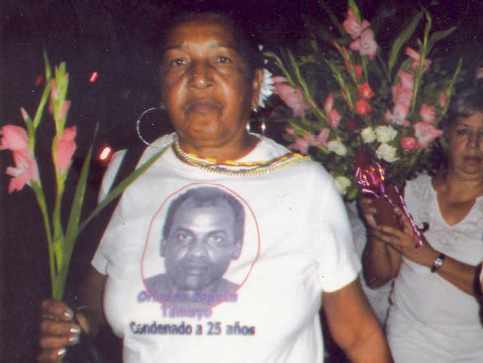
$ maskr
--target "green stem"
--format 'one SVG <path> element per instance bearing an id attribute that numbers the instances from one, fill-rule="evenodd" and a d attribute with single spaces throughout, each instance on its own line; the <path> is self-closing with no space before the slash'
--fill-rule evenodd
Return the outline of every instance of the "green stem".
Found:
<path id="1" fill-rule="evenodd" d="M 55 297 L 55 290 L 56 270 L 54 249 L 53 246 L 52 233 L 48 211 L 44 192 L 42 186 L 40 182 L 32 182 L 32 188 L 34 192 L 42 217 L 47 240 L 49 260 L 49 268 L 52 292 Z"/>

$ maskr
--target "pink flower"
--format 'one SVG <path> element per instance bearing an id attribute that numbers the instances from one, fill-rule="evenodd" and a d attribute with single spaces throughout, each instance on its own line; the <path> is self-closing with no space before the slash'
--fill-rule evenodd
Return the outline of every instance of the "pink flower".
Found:
<path id="1" fill-rule="evenodd" d="M 413 137 L 403 137 L 402 139 L 401 137 L 400 143 L 401 147 L 406 151 L 410 151 L 416 149 L 418 145 L 418 144 L 417 140 Z"/>
<path id="2" fill-rule="evenodd" d="M 32 181 L 38 181 L 39 179 L 38 165 L 35 159 L 28 150 L 17 150 L 12 152 L 15 165 L 15 167 L 7 167 L 6 174 L 13 177 L 10 181 L 8 188 L 8 193 L 11 193 L 15 191 L 20 191 L 28 183 Z"/>
<path id="3" fill-rule="evenodd" d="M 363 116 L 369 114 L 371 111 L 372 113 L 372 108 L 366 99 L 360 98 L 362 99 L 357 100 L 355 106 L 355 110 L 358 114 Z"/>
<path id="4" fill-rule="evenodd" d="M 313 146 L 327 146 L 328 141 L 330 133 L 330 131 L 328 128 L 324 128 L 320 130 L 320 131 L 316 136 L 313 141 Z"/>
<path id="5" fill-rule="evenodd" d="M 435 128 L 432 124 L 424 121 L 421 121 L 414 124 L 415 135 L 420 147 L 425 148 L 430 144 L 437 138 L 441 136 L 444 133 L 439 129 Z"/>
<path id="6" fill-rule="evenodd" d="M 72 157 L 76 149 L 75 136 L 76 138 L 76 127 L 74 126 L 69 128 L 64 129 L 63 134 L 54 138 L 53 147 L 53 158 L 55 167 L 58 171 L 62 172 L 66 172 L 70 166 L 72 159 Z"/>
<path id="7" fill-rule="evenodd" d="M 374 93 L 371 88 L 368 82 L 366 82 L 358 86 L 358 93 L 360 97 L 367 99 L 371 99 L 374 95 Z"/>
<path id="8" fill-rule="evenodd" d="M 339 125 L 340 121 L 342 117 L 338 111 L 334 108 L 334 98 L 332 94 L 329 94 L 326 98 L 324 102 L 324 110 L 328 118 L 329 123 L 332 128 L 337 128 Z"/>
<path id="9" fill-rule="evenodd" d="M 303 95 L 302 91 L 298 88 L 295 89 L 288 84 L 287 80 L 283 77 L 273 77 L 273 84 L 275 93 L 281 98 L 288 107 L 292 109 L 293 115 L 297 117 L 300 116 L 304 116 L 305 112 L 309 107 L 306 102 Z"/>
<path id="10" fill-rule="evenodd" d="M 371 29 L 367 28 L 362 32 L 360 37 L 356 39 L 350 44 L 350 48 L 355 51 L 357 51 L 362 55 L 367 55 L 371 60 L 375 57 L 378 47 L 378 46 L 374 38 L 374 34 Z"/>
<path id="11" fill-rule="evenodd" d="M 408 47 L 405 50 L 406 55 L 410 57 L 412 60 L 412 68 L 415 69 L 419 67 L 421 61 L 421 57 L 419 53 L 412 48 Z M 429 67 L 431 62 L 427 59 L 425 59 L 424 62 L 424 70 L 425 70 Z"/>
<path id="12" fill-rule="evenodd" d="M 439 102 L 440 107 L 444 108 L 447 105 L 448 99 L 447 93 L 444 90 L 439 96 L 438 102 Z"/>
<path id="13" fill-rule="evenodd" d="M 301 153 L 306 154 L 308 153 L 308 149 L 311 145 L 313 141 L 314 136 L 308 133 L 305 133 L 303 137 L 297 137 L 291 145 L 289 145 L 289 148 L 300 151 Z"/>
<path id="14" fill-rule="evenodd" d="M 347 17 L 343 23 L 343 27 L 346 32 L 354 39 L 358 38 L 361 35 L 362 31 L 370 26 L 370 24 L 367 20 L 363 20 L 361 23 L 354 14 L 350 8 L 347 13 Z"/>
<path id="15" fill-rule="evenodd" d="M 434 106 L 429 105 L 425 104 L 422 104 L 420 110 L 420 116 L 422 117 L 423 121 L 430 123 L 434 123 L 436 119 L 436 114 Z"/>
<path id="16" fill-rule="evenodd" d="M 402 70 L 398 72 L 398 76 L 400 81 L 400 85 L 402 89 L 407 90 L 411 90 L 412 92 L 414 85 L 414 75 L 408 72 Z"/>
<path id="17" fill-rule="evenodd" d="M 0 128 L 0 134 L 2 138 L 0 142 L 0 150 L 5 150 L 7 149 L 12 151 L 27 150 L 28 146 L 28 136 L 27 131 L 23 128 L 18 126 L 12 125 L 7 125 Z"/>

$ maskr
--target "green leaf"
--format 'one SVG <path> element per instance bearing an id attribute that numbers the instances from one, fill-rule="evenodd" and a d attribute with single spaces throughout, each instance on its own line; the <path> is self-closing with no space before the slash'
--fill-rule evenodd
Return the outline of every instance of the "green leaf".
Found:
<path id="1" fill-rule="evenodd" d="M 79 227 L 83 203 L 84 203 L 85 194 L 89 171 L 89 169 L 92 157 L 92 144 L 82 165 L 81 172 L 77 183 L 71 208 L 65 237 L 66 243 L 66 248 L 69 261 L 70 259 L 70 255 L 72 251 L 79 232 Z"/>
<path id="2" fill-rule="evenodd" d="M 352 12 L 357 19 L 361 22 L 363 21 L 362 16 L 359 8 L 354 0 L 348 0 L 348 6 L 352 11 Z"/>
<path id="3" fill-rule="evenodd" d="M 92 219 L 103 210 L 106 206 L 123 193 L 125 189 L 147 170 L 170 146 L 169 145 L 163 148 L 144 163 L 136 169 L 127 177 L 109 192 L 107 196 L 100 202 L 94 210 L 80 226 L 79 231 L 80 233 Z"/>
<path id="4" fill-rule="evenodd" d="M 397 62 L 399 55 L 401 49 L 407 41 L 411 38 L 423 16 L 423 12 L 419 12 L 411 21 L 403 31 L 399 35 L 395 40 L 391 48 L 388 61 L 388 69 L 390 74 L 392 74 L 392 70 Z"/>
<path id="5" fill-rule="evenodd" d="M 448 29 L 443 31 L 438 31 L 431 34 L 429 41 L 428 53 L 429 53 L 434 45 L 441 40 L 447 37 L 456 30 L 456 27 L 452 27 Z"/>

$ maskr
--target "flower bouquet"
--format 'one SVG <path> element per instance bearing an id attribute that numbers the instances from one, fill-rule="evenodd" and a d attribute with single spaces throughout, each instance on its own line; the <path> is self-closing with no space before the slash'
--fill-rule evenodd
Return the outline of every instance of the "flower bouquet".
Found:
<path id="1" fill-rule="evenodd" d="M 428 58 L 435 44 L 452 33 L 455 28 L 431 33 L 432 21 L 431 15 L 424 9 L 417 13 L 384 51 L 376 41 L 376 36 L 370 22 L 364 18 L 355 0 L 348 0 L 347 18 L 341 23 L 326 5 L 321 1 L 339 35 L 333 35 L 334 31 L 320 30 L 321 37 L 315 35 L 305 43 L 305 49 L 296 53 L 285 49 L 278 53 L 266 52 L 266 56 L 282 76 L 273 78 L 275 91 L 292 111 L 286 135 L 291 142 L 290 148 L 309 154 L 330 172 L 346 201 L 354 200 L 360 191 L 379 197 L 393 207 L 402 203 L 399 191 L 389 192 L 392 186 L 401 187 L 407 179 L 422 169 L 429 156 L 431 145 L 442 133 L 438 124 L 445 115 L 461 65 L 461 59 L 454 71 L 446 72 Z M 419 27 L 423 27 L 421 37 L 410 47 Z"/>
<path id="2" fill-rule="evenodd" d="M 6 168 L 6 174 L 12 177 L 9 183 L 8 192 L 21 191 L 27 184 L 34 193 L 43 220 L 48 248 L 50 278 L 52 290 L 52 297 L 59 300 L 63 298 L 71 258 L 77 238 L 84 227 L 105 207 L 122 193 L 124 189 L 146 170 L 162 153 L 157 153 L 116 186 L 90 214 L 81 224 L 81 214 L 92 153 L 92 145 L 85 158 L 77 181 L 69 179 L 69 172 L 73 156 L 76 150 L 76 125 L 67 127 L 67 117 L 71 102 L 67 97 L 69 79 L 65 62 L 54 68 L 54 75 L 45 55 L 45 86 L 33 119 L 24 108 L 20 109 L 26 128 L 10 124 L 0 127 L 0 150 L 11 150 L 14 165 Z M 55 195 L 52 203 L 48 203 L 42 180 L 36 153 L 36 132 L 42 124 L 44 110 L 47 105 L 50 114 L 55 125 L 55 134 L 52 141 L 51 154 L 55 177 Z M 76 186 L 72 203 L 69 209 L 62 207 L 66 182 L 75 182 Z M 62 219 L 62 213 L 64 209 L 70 211 L 66 224 Z"/>

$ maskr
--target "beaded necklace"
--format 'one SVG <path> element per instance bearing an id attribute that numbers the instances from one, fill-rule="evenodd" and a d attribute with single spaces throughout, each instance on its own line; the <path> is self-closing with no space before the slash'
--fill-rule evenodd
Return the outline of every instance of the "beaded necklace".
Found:
<path id="1" fill-rule="evenodd" d="M 293 152 L 289 152 L 279 157 L 267 161 L 259 162 L 243 162 L 228 160 L 220 163 L 213 159 L 204 159 L 197 157 L 197 156 L 183 151 L 180 146 L 178 140 L 175 140 L 172 144 L 172 148 L 176 156 L 182 161 L 189 165 L 200 168 L 208 172 L 217 174 L 249 176 L 267 174 L 278 168 L 297 162 L 311 159 L 307 156 Z"/>

